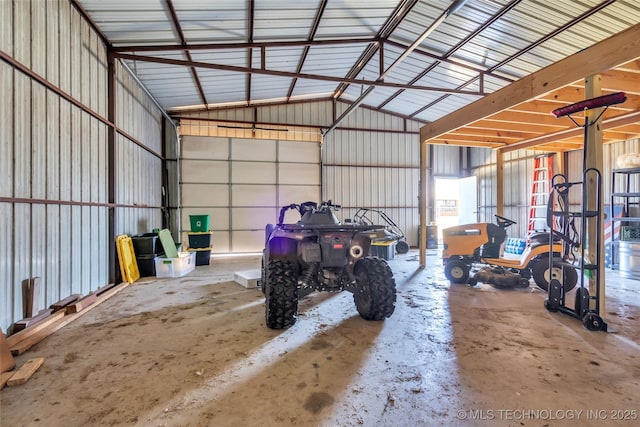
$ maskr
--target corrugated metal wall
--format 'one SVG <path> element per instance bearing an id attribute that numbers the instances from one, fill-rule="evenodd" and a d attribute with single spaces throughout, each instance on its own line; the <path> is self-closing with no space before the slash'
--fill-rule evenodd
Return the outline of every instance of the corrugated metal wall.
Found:
<path id="1" fill-rule="evenodd" d="M 624 154 L 636 154 L 640 155 L 640 139 L 634 139 L 622 142 L 604 145 L 603 156 L 602 184 L 603 202 L 606 206 L 610 204 L 611 184 L 612 169 L 618 169 L 617 161 L 620 156 Z M 568 178 L 571 182 L 582 181 L 583 161 L 583 151 L 579 150 L 568 153 L 568 160 L 567 164 Z M 634 192 L 640 191 L 640 176 L 633 175 L 630 179 L 629 191 Z M 616 191 L 621 192 L 625 191 L 623 183 L 617 178 L 616 187 Z M 580 206 L 580 200 L 570 200 L 571 204 L 576 206 Z"/>
<path id="2" fill-rule="evenodd" d="M 526 235 L 533 175 L 533 159 L 537 156 L 545 153 L 534 151 L 517 151 L 504 154 L 504 216 L 519 222 L 509 229 L 509 234 L 514 237 Z M 471 148 L 470 155 L 472 174 L 478 177 L 478 221 L 495 222 L 497 185 L 496 180 L 496 152 L 489 149 Z M 602 187 L 603 204 L 609 205 L 611 190 L 611 170 L 617 168 L 616 161 L 621 154 L 634 153 L 640 153 L 640 140 L 636 139 L 628 141 L 604 145 L 603 152 Z M 579 150 L 566 153 L 568 161 L 566 165 L 567 177 L 570 182 L 582 181 L 583 161 L 583 150 Z M 572 192 L 572 197 L 570 201 L 571 209 L 580 209 L 581 200 Z M 631 183 L 631 191 L 638 191 L 640 187 L 639 177 L 634 177 Z M 554 173 L 558 173 L 557 167 L 559 159 L 555 159 Z M 618 187 L 616 191 L 622 191 L 622 187 Z"/>
<path id="3" fill-rule="evenodd" d="M 404 232 L 410 245 L 416 245 L 419 220 L 419 137 L 414 134 L 334 130 L 326 136 L 323 145 L 323 175 L 322 186 L 324 199 L 330 199 L 343 206 L 342 218 L 350 218 L 361 207 L 384 211 Z M 373 117 L 367 117 L 363 111 L 359 115 L 367 125 Z"/>
<path id="4" fill-rule="evenodd" d="M 342 219 L 352 217 L 360 206 L 382 210 L 403 229 L 411 245 L 417 245 L 417 232 L 419 224 L 418 197 L 419 175 L 419 130 L 421 123 L 366 109 L 358 108 L 335 129 L 323 137 L 321 154 L 322 166 L 322 200 L 330 200 L 343 206 L 343 210 L 337 214 Z M 196 135 L 247 137 L 262 131 L 258 130 L 242 131 L 236 128 L 215 129 L 212 120 L 236 122 L 238 127 L 259 123 L 258 128 L 265 124 L 284 127 L 309 126 L 301 141 L 317 141 L 320 128 L 328 128 L 346 109 L 348 104 L 323 101 L 279 106 L 268 106 L 181 114 L 180 125 L 181 133 Z M 292 139 L 302 135 L 287 131 L 288 136 L 280 133 L 272 137 Z M 262 132 L 262 138 L 269 138 L 269 134 Z M 460 164 L 456 156 L 454 165 Z"/>
<path id="5" fill-rule="evenodd" d="M 31 277 L 41 277 L 42 291 L 35 301 L 35 308 L 41 309 L 73 293 L 86 294 L 109 282 L 109 216 L 108 132 L 107 116 L 108 72 L 106 48 L 97 34 L 67 0 L 0 1 L 0 48 L 4 54 L 0 66 L 0 220 L 0 325 L 5 330 L 15 321 L 23 318 L 22 282 Z M 122 67 L 116 67 L 118 114 L 115 123 L 122 130 L 116 140 L 116 232 L 134 234 L 161 223 L 161 179 L 162 163 L 159 157 L 162 141 L 160 111 Z M 130 135 L 149 149 L 138 146 L 122 133 Z"/>
<path id="6" fill-rule="evenodd" d="M 116 71 L 117 80 L 116 103 L 116 125 L 142 145 L 134 143 L 122 135 L 117 135 L 116 152 L 116 204 L 122 206 L 117 209 L 117 234 L 127 234 L 134 235 L 152 231 L 155 228 L 163 228 L 162 207 L 162 113 L 145 92 L 119 62 Z M 174 237 L 178 236 L 177 230 L 172 230 Z"/>

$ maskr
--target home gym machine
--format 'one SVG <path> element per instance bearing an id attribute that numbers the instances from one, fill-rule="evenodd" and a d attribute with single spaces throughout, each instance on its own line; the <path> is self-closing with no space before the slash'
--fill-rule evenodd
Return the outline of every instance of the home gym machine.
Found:
<path id="1" fill-rule="evenodd" d="M 613 94 L 592 98 L 554 110 L 552 114 L 557 118 L 567 116 L 576 126 L 584 128 L 583 165 L 582 182 L 570 182 L 565 175 L 557 174 L 552 178 L 552 189 L 548 203 L 547 218 L 550 246 L 559 238 L 563 244 L 563 251 L 561 259 L 550 257 L 550 272 L 554 272 L 549 282 L 548 297 L 544 303 L 546 309 L 552 312 L 560 312 L 582 320 L 583 324 L 590 331 L 607 331 L 607 325 L 601 316 L 600 310 L 601 252 L 602 224 L 601 171 L 592 167 L 586 168 L 587 139 L 589 127 L 596 123 L 604 113 L 608 106 L 625 102 L 626 98 L 624 91 Z M 566 305 L 566 295 L 563 284 L 558 279 L 564 277 L 563 272 L 565 268 L 576 268 L 580 278 L 579 285 L 576 289 L 573 309 Z M 579 124 L 570 114 L 584 112 L 584 124 Z M 589 109 L 604 108 L 594 119 L 590 121 Z M 571 210 L 571 201 L 580 200 L 580 210 Z M 585 284 L 585 279 L 592 283 L 593 295 L 589 295 L 589 286 Z M 595 253 L 587 253 L 585 246 L 595 247 Z M 593 190 L 589 191 L 587 183 L 592 183 Z M 581 223 L 576 228 L 576 219 Z"/>

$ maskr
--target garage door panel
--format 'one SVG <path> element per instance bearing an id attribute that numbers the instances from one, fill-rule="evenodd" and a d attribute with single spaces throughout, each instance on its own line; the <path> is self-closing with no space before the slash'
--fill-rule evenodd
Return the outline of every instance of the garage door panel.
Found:
<path id="1" fill-rule="evenodd" d="M 233 208 L 232 212 L 233 230 L 263 230 L 268 223 L 273 224 L 277 222 L 277 213 L 275 208 Z"/>
<path id="2" fill-rule="evenodd" d="M 284 206 L 295 203 L 299 204 L 303 202 L 310 201 L 320 202 L 320 188 L 319 186 L 281 185 L 279 193 L 279 205 Z"/>
<path id="3" fill-rule="evenodd" d="M 234 207 L 267 207 L 276 205 L 276 185 L 244 185 L 240 184 L 233 186 L 232 205 Z"/>
<path id="4" fill-rule="evenodd" d="M 182 181 L 186 183 L 227 183 L 229 180 L 229 167 L 228 162 L 224 161 L 200 160 L 183 160 L 182 165 Z"/>
<path id="5" fill-rule="evenodd" d="M 234 161 L 232 164 L 232 183 L 237 184 L 276 183 L 276 163 L 250 162 L 244 162 Z"/>
<path id="6" fill-rule="evenodd" d="M 204 137 L 194 136 L 183 136 L 181 140 L 181 159 L 203 159 L 224 160 L 228 160 L 229 156 L 229 138 Z"/>
<path id="7" fill-rule="evenodd" d="M 216 231 L 221 230 L 225 230 L 229 228 L 229 209 L 226 207 L 219 208 L 207 207 L 205 208 L 202 207 L 198 208 L 182 208 L 182 216 L 181 229 L 184 231 L 190 231 L 190 215 L 210 215 L 210 230 Z"/>
<path id="8" fill-rule="evenodd" d="M 264 230 L 258 231 L 233 231 L 232 235 L 231 252 L 261 252 L 264 248 Z"/>
<path id="9" fill-rule="evenodd" d="M 228 206 L 229 200 L 229 186 L 225 184 L 182 184 L 182 203 L 184 207 L 221 207 Z"/>
<path id="10" fill-rule="evenodd" d="M 278 183 L 283 184 L 318 185 L 320 185 L 320 166 L 317 164 L 304 164 L 290 163 L 292 164 L 281 163 L 278 172 Z"/>
<path id="11" fill-rule="evenodd" d="M 235 161 L 241 160 L 258 161 L 265 161 L 276 162 L 276 140 L 250 139 L 232 138 L 231 159 Z"/>
<path id="12" fill-rule="evenodd" d="M 230 235 L 229 231 L 222 231 L 220 232 L 214 232 L 212 239 L 212 253 L 216 254 L 223 253 L 227 253 L 231 252 L 230 246 L 229 241 L 230 243 Z"/>
<path id="13" fill-rule="evenodd" d="M 308 201 L 320 201 L 321 194 L 320 145 L 316 143 L 289 141 L 210 137 L 196 137 L 182 136 L 181 177 L 181 241 L 188 247 L 189 215 L 210 214 L 213 233 L 213 253 L 262 251 L 264 244 L 264 229 L 267 224 L 277 222 L 280 206 Z M 296 211 L 285 219 L 291 223 L 300 219 Z"/>
<path id="14" fill-rule="evenodd" d="M 320 144 L 315 142 L 284 141 L 279 141 L 278 148 L 278 157 L 279 161 L 284 162 L 311 163 L 317 163 L 320 156 Z"/>

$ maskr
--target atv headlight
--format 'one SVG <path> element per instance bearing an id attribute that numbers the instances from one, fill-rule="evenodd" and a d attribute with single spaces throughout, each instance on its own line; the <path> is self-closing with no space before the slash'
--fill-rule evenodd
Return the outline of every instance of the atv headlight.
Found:
<path id="1" fill-rule="evenodd" d="M 364 255 L 364 251 L 362 247 L 359 245 L 355 244 L 353 245 L 352 245 L 349 251 L 350 256 L 355 259 L 359 259 L 360 258 Z"/>

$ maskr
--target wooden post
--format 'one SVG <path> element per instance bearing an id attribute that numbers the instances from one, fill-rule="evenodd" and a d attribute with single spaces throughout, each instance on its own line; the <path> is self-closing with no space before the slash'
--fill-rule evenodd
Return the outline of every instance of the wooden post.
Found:
<path id="1" fill-rule="evenodd" d="M 40 309 L 41 292 L 40 277 L 35 277 L 23 280 L 22 284 L 23 294 L 23 318 L 30 318 L 36 315 Z"/>
<path id="2" fill-rule="evenodd" d="M 584 157 L 585 161 L 584 168 L 596 168 L 599 172 L 603 170 L 602 118 L 601 117 L 592 125 L 592 121 L 600 115 L 602 108 L 585 111 L 585 120 L 589 120 L 590 127 L 588 129 L 584 148 L 585 152 Z M 587 245 L 586 249 L 591 263 L 597 263 L 600 267 L 600 276 L 599 287 L 600 291 L 599 302 L 600 313 L 605 313 L 605 291 L 604 268 L 604 244 L 603 240 L 604 229 L 601 236 L 596 236 L 596 218 L 587 221 L 587 236 L 582 236 L 583 242 L 586 240 Z M 595 176 L 591 173 L 585 182 L 587 198 L 586 210 L 599 210 L 601 216 L 597 220 L 603 222 L 603 204 L 601 199 L 599 206 L 595 205 L 596 199 L 595 195 L 597 190 Z M 601 75 L 597 74 L 585 78 L 585 99 L 601 96 Z M 594 279 L 589 279 L 589 295 L 595 295 L 596 284 Z M 598 251 L 600 255 L 599 259 L 594 259 Z M 599 243 L 599 249 L 595 244 Z"/>
<path id="3" fill-rule="evenodd" d="M 497 215 L 504 216 L 504 169 L 503 154 L 500 150 L 496 150 L 496 192 L 496 211 Z"/>

